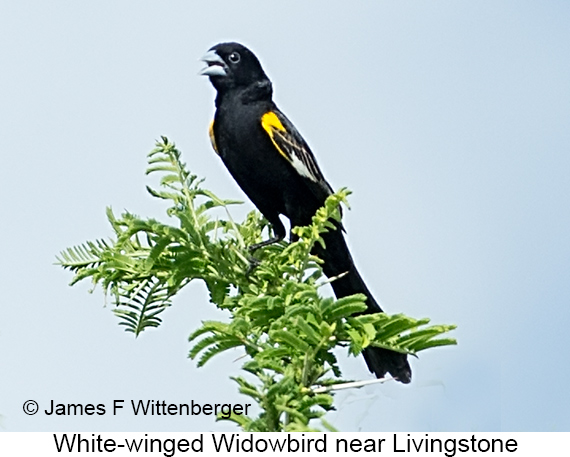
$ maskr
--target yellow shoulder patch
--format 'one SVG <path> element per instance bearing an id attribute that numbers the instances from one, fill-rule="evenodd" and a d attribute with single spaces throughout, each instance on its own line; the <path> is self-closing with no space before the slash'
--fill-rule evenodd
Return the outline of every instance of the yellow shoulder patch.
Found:
<path id="1" fill-rule="evenodd" d="M 265 130 L 271 135 L 270 131 L 274 128 L 282 131 L 286 130 L 277 116 L 274 112 L 270 111 L 262 115 L 262 125 Z"/>
<path id="2" fill-rule="evenodd" d="M 215 152 L 219 155 L 219 152 L 218 152 L 215 140 L 214 131 L 214 120 L 212 120 L 209 126 L 209 135 L 212 146 Z"/>

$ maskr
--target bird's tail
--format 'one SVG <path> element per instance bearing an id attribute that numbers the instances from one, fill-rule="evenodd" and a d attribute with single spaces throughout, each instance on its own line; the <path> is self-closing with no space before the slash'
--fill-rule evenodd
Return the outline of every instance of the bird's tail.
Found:
<path id="1" fill-rule="evenodd" d="M 320 245 L 315 245 L 315 253 L 324 261 L 323 270 L 326 276 L 330 278 L 340 276 L 331 282 L 336 298 L 340 298 L 360 292 L 366 296 L 367 314 L 378 313 L 383 311 L 370 292 L 356 268 L 348 248 L 341 229 L 326 232 L 322 235 L 327 249 L 323 249 Z M 390 373 L 397 380 L 406 384 L 411 381 L 411 370 L 405 354 L 377 347 L 369 346 L 363 350 L 363 355 L 370 371 L 380 378 L 384 377 L 386 373 Z"/>

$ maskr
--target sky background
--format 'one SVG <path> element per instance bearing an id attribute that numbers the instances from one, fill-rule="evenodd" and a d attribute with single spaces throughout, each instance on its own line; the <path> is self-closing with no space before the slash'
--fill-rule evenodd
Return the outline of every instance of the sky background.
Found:
<path id="1" fill-rule="evenodd" d="M 164 400 L 170 403 L 246 403 L 229 376 L 239 374 L 238 352 L 219 357 L 200 370 L 188 357 L 188 336 L 203 320 L 223 317 L 208 301 L 203 284 L 190 284 L 163 315 L 163 325 L 135 339 L 119 326 L 100 289 L 89 295 L 89 284 L 67 287 L 72 275 L 54 264 L 56 255 L 66 247 L 112 235 L 104 214 L 106 205 L 148 217 L 162 217 L 165 207 L 145 192 L 146 155 L 162 134 L 175 141 L 192 172 L 207 178 L 206 186 L 222 197 L 247 200 L 210 148 L 207 129 L 214 111 L 214 91 L 206 78 L 199 77 L 200 57 L 215 43 L 232 40 L 246 44 L 257 54 L 274 85 L 275 100 L 308 141 L 329 183 L 353 190 L 345 220 L 348 240 L 360 272 L 388 312 L 431 318 L 434 323 L 457 323 L 458 346 L 431 350 L 412 361 L 414 380 L 408 387 L 394 382 L 339 394 L 329 421 L 342 431 L 570 431 L 569 359 L 570 277 L 570 3 L 563 1 L 380 1 L 374 2 L 148 1 L 27 1 L 0 3 L 1 256 L 0 261 L 0 431 L 220 431 L 236 429 L 206 416 L 111 416 L 112 399 Z M 106 416 L 25 416 L 21 405 L 31 398 L 44 410 L 50 403 L 105 403 Z M 361 358 L 342 359 L 346 378 L 372 379 Z M 253 208 L 249 202 L 234 213 L 237 217 Z"/>

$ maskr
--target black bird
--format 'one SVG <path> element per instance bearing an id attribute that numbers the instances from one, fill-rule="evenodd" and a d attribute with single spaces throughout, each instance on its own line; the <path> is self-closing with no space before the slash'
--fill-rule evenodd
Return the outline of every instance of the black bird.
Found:
<path id="1" fill-rule="evenodd" d="M 284 238 L 287 231 L 278 216 L 284 215 L 290 220 L 291 226 L 309 225 L 313 216 L 333 191 L 321 172 L 307 143 L 289 120 L 278 108 L 272 100 L 272 85 L 256 56 L 247 48 L 237 43 L 221 43 L 211 48 L 202 59 L 207 65 L 200 74 L 208 76 L 217 92 L 215 117 L 210 126 L 210 138 L 214 149 L 238 184 L 273 227 L 274 237 L 261 244 L 266 245 Z M 367 298 L 367 313 L 378 313 L 382 310 L 359 275 L 345 241 L 340 227 L 322 235 L 327 249 L 317 246 L 314 253 L 324 261 L 323 270 L 328 278 L 346 274 L 331 282 L 335 294 L 338 298 L 362 292 Z M 406 355 L 380 348 L 368 347 L 363 352 L 369 370 L 381 379 L 388 372 L 401 383 L 410 383 L 411 372 Z"/>

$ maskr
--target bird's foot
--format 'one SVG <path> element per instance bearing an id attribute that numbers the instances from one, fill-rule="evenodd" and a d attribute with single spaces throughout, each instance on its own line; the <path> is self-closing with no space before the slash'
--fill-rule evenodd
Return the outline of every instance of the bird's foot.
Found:
<path id="1" fill-rule="evenodd" d="M 261 260 L 258 259 L 252 256 L 249 256 L 249 264 L 248 268 L 246 272 L 246 277 L 250 277 L 248 276 L 253 272 L 255 268 L 261 264 Z"/>

